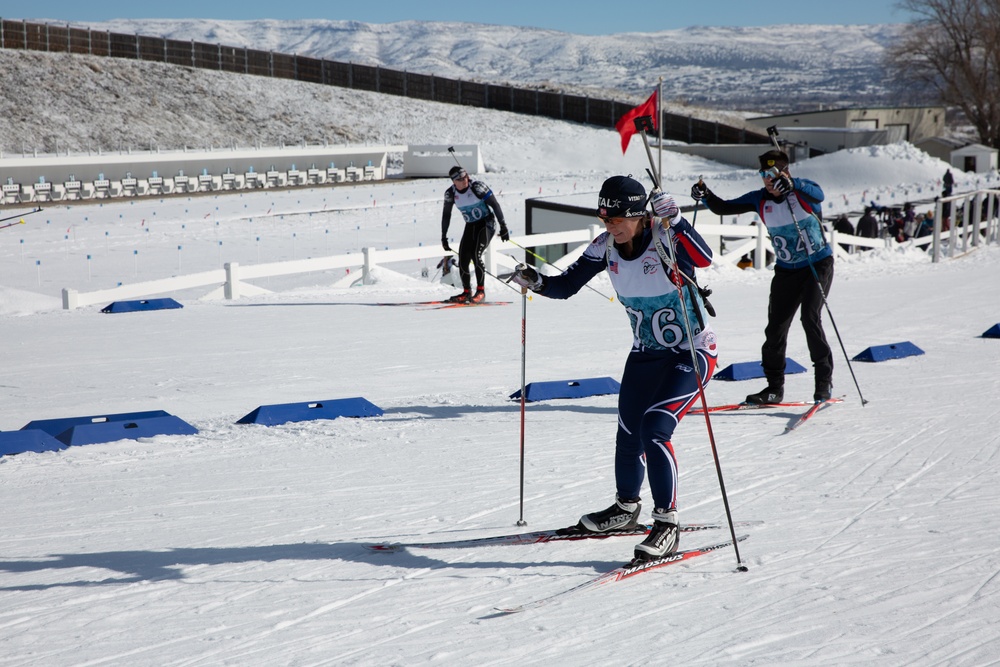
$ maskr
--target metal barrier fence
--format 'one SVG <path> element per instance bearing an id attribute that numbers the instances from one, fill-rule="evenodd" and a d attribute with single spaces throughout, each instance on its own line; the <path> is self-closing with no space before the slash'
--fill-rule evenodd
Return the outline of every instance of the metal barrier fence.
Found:
<path id="1" fill-rule="evenodd" d="M 60 25 L 0 19 L 0 48 L 78 54 L 156 62 L 204 69 L 288 79 L 446 103 L 487 108 L 612 128 L 621 116 L 635 106 L 636 102 L 621 102 L 555 92 L 459 80 L 380 67 L 199 42 L 99 31 Z M 699 144 L 769 144 L 765 135 L 715 122 L 665 112 L 661 115 L 664 139 Z"/>

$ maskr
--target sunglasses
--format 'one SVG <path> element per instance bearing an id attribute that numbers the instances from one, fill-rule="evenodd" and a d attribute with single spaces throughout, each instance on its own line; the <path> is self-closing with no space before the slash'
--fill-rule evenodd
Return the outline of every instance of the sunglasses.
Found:
<path id="1" fill-rule="evenodd" d="M 777 177 L 780 172 L 777 167 L 773 167 L 766 170 L 761 170 L 758 172 L 761 178 L 768 178 L 773 179 Z"/>
<path id="2" fill-rule="evenodd" d="M 460 180 L 464 180 L 469 177 L 468 176 L 467 172 L 462 171 L 451 178 L 455 182 L 462 181 Z"/>
<path id="3" fill-rule="evenodd" d="M 599 216 L 599 218 L 605 225 L 612 226 L 616 226 L 624 223 L 630 220 L 635 220 L 640 218 L 642 216 L 633 216 L 605 217 Z"/>

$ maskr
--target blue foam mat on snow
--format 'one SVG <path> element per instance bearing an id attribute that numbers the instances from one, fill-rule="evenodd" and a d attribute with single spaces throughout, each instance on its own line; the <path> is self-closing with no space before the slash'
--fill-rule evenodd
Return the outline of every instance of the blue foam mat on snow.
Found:
<path id="1" fill-rule="evenodd" d="M 565 398 L 580 398 L 599 395 L 616 394 L 620 391 L 620 383 L 610 377 L 600 377 L 563 381 L 553 381 L 529 383 L 525 387 L 525 402 Z M 519 400 L 521 396 L 521 389 L 509 395 L 509 398 Z"/>

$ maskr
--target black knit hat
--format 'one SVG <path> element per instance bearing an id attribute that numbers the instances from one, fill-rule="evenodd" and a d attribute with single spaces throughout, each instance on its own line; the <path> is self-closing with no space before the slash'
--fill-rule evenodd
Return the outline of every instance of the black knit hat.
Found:
<path id="1" fill-rule="evenodd" d="M 783 151 L 772 149 L 759 156 L 760 166 L 761 170 L 767 170 L 776 167 L 781 170 L 788 166 L 789 162 L 788 155 Z"/>
<path id="2" fill-rule="evenodd" d="M 645 215 L 646 193 L 642 184 L 628 176 L 613 176 L 604 182 L 599 194 L 598 211 L 598 216 L 606 218 L 625 217 L 637 217 Z"/>

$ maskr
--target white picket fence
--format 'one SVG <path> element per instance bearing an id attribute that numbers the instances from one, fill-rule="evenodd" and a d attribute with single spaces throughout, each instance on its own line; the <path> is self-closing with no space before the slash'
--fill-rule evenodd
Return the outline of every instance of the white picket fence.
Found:
<path id="1" fill-rule="evenodd" d="M 936 200 L 935 221 L 931 251 L 932 261 L 938 263 L 946 251 L 948 257 L 953 257 L 958 250 L 966 252 L 982 244 L 1000 243 L 1000 212 L 997 207 L 1000 196 L 1000 190 L 979 190 Z M 944 205 L 951 203 L 950 229 L 946 232 L 942 231 Z"/>
<path id="2" fill-rule="evenodd" d="M 68 288 L 62 290 L 63 309 L 71 309 L 121 300 L 142 298 L 204 287 L 215 287 L 206 296 L 210 298 L 236 299 L 268 292 L 248 281 L 298 274 L 345 269 L 361 269 L 361 282 L 371 284 L 373 267 L 401 262 L 440 258 L 442 250 L 434 245 L 393 250 L 365 249 L 360 253 L 242 266 L 237 263 L 228 263 L 221 269 L 86 292 Z M 933 237 L 908 240 L 906 244 L 934 243 L 930 251 L 936 263 L 946 253 L 950 258 L 959 249 L 964 252 L 983 243 L 1000 243 L 1000 219 L 993 203 L 999 190 L 982 190 L 951 197 L 938 202 Z M 593 224 L 588 229 L 513 237 L 513 243 L 505 243 L 495 239 L 484 255 L 487 270 L 493 275 L 513 269 L 524 256 L 523 249 L 566 244 L 576 248 L 553 264 L 561 269 L 572 263 L 604 228 Z M 720 239 L 725 239 L 725 252 L 716 254 L 715 261 L 737 264 L 744 255 L 754 252 L 754 268 L 763 268 L 766 252 L 770 247 L 761 225 L 731 225 L 698 223 L 697 230 L 715 248 L 721 247 Z M 837 255 L 847 255 L 841 244 L 858 248 L 892 248 L 901 245 L 893 239 L 871 239 L 830 231 L 829 240 Z M 954 220 L 950 231 L 941 232 L 942 204 L 951 201 L 953 212 L 962 212 L 961 224 Z"/>

